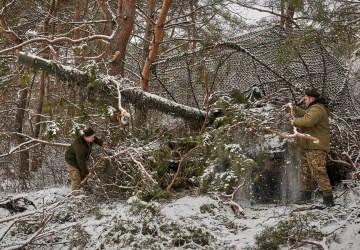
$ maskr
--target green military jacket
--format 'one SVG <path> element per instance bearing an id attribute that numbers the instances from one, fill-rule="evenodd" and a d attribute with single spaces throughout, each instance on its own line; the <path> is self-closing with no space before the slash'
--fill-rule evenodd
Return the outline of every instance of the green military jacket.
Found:
<path id="1" fill-rule="evenodd" d="M 319 139 L 319 145 L 310 140 L 301 138 L 299 140 L 301 147 L 305 149 L 319 149 L 328 152 L 330 151 L 330 132 L 329 123 L 330 111 L 322 104 L 315 101 L 311 103 L 307 109 L 303 109 L 297 106 L 294 106 L 294 112 L 299 118 L 294 119 L 293 124 L 297 127 L 299 132 L 301 133 L 310 135 Z"/>
<path id="2" fill-rule="evenodd" d="M 72 143 L 67 150 L 65 154 L 65 159 L 66 163 L 70 165 L 79 169 L 80 171 L 81 176 L 86 176 L 89 172 L 87 168 L 86 163 L 89 158 L 92 148 L 93 143 L 90 143 L 86 142 L 83 136 L 81 136 Z M 98 145 L 102 146 L 103 142 L 103 141 L 96 137 L 95 138 L 94 143 L 98 144 Z"/>

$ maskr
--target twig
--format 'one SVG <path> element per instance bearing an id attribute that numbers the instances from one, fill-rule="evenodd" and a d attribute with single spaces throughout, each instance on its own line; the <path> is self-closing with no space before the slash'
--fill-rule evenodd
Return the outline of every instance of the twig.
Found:
<path id="1" fill-rule="evenodd" d="M 344 140 L 341 134 L 341 131 L 339 126 L 337 124 L 336 126 L 338 130 L 339 134 L 338 134 L 340 142 L 340 146 L 342 153 L 341 151 L 341 155 L 343 155 L 347 161 L 347 163 L 346 165 L 350 167 L 355 173 L 356 176 L 359 181 L 360 179 L 360 174 L 353 162 L 351 158 L 347 152 L 345 151 L 344 144 Z"/>
<path id="2" fill-rule="evenodd" d="M 324 242 L 309 241 L 305 240 L 299 240 L 301 241 L 297 241 L 303 244 L 316 246 L 324 250 L 328 250 L 328 248 Z M 326 240 L 326 237 L 323 238 L 325 238 L 324 241 Z"/>
<path id="3" fill-rule="evenodd" d="M 166 189 L 168 191 L 169 191 L 175 182 L 175 181 L 181 170 L 182 162 L 188 157 L 191 152 L 199 148 L 200 146 L 199 144 L 197 145 L 193 148 L 188 151 L 184 156 L 184 157 L 181 158 L 178 165 L 177 172 L 176 172 L 174 177 L 173 179 Z"/>
<path id="4" fill-rule="evenodd" d="M 120 85 L 117 81 L 111 80 L 112 83 L 115 84 L 116 88 L 117 88 L 118 96 L 118 106 L 120 113 L 117 118 L 119 122 L 123 122 L 123 118 L 126 117 L 130 118 L 130 114 L 123 108 L 122 109 L 121 102 L 121 94 Z"/>
<path id="5" fill-rule="evenodd" d="M 235 195 L 238 190 L 244 185 L 245 181 L 245 179 L 241 179 L 244 181 L 239 185 L 237 187 L 231 195 L 222 195 L 227 198 L 227 201 L 224 202 L 223 200 L 222 204 L 225 205 L 230 206 L 235 212 L 237 216 L 244 216 L 245 214 L 243 208 L 238 204 L 234 201 Z"/>
<path id="6" fill-rule="evenodd" d="M 150 174 L 148 174 L 143 165 L 138 161 L 134 158 L 132 154 L 130 154 L 131 159 L 136 163 L 140 170 L 142 174 L 146 176 L 151 182 L 156 183 L 156 181 L 152 178 Z M 137 149 L 132 148 L 128 148 L 133 150 L 137 153 L 139 153 L 135 150 Z"/>
<path id="7" fill-rule="evenodd" d="M 40 38 L 36 38 L 28 40 L 22 43 L 18 44 L 14 46 L 0 51 L 0 54 L 2 54 L 20 49 L 25 46 L 32 43 L 37 43 L 56 44 L 63 42 L 66 42 L 70 44 L 78 44 L 82 42 L 88 42 L 94 40 L 110 40 L 111 38 L 110 36 L 100 35 L 93 35 L 83 38 L 77 39 L 73 39 L 66 37 L 59 37 L 54 39 Z"/>
<path id="8" fill-rule="evenodd" d="M 264 126 L 256 123 L 250 123 L 246 122 L 247 125 L 256 126 L 273 133 L 281 137 L 286 138 L 298 138 L 307 139 L 312 141 L 315 143 L 319 143 L 319 140 L 315 137 L 306 134 L 298 133 L 295 128 L 294 130 L 294 134 L 288 135 L 284 134 L 273 129 L 268 126 Z"/>

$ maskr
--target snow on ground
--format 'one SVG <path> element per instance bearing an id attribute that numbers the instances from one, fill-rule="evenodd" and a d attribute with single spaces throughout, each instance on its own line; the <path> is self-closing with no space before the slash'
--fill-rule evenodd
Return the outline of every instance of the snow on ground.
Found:
<path id="1" fill-rule="evenodd" d="M 24 197 L 34 204 L 17 204 L 25 207 L 26 211 L 13 213 L 5 208 L 0 208 L 0 249 L 15 249 L 36 236 L 41 236 L 34 242 L 41 243 L 28 249 L 253 249 L 256 236 L 268 226 L 276 225 L 281 221 L 287 220 L 292 216 L 304 215 L 312 219 L 311 226 L 319 230 L 325 235 L 332 235 L 337 241 L 329 240 L 329 236 L 323 242 L 312 239 L 307 239 L 323 246 L 323 249 L 345 250 L 360 249 L 360 232 L 359 189 L 356 182 L 349 190 L 335 190 L 336 196 L 340 196 L 336 201 L 338 205 L 330 209 L 297 211 L 298 205 L 255 204 L 251 205 L 244 201 L 239 203 L 243 208 L 245 213 L 243 217 L 237 217 L 230 207 L 223 205 L 216 195 L 198 196 L 186 196 L 167 203 L 147 202 L 140 201 L 135 197 L 125 200 L 112 201 L 98 200 L 87 208 L 83 205 L 91 200 L 91 194 L 69 197 L 70 190 L 66 188 L 53 188 L 30 193 L 10 195 L 2 193 L 0 205 L 6 201 Z M 20 225 L 24 221 L 31 221 L 37 218 L 46 221 L 47 225 L 43 231 L 37 229 L 25 231 Z M 174 246 L 173 242 L 176 237 L 189 239 L 193 236 L 193 241 L 179 242 L 179 246 Z M 305 245 L 297 249 L 322 249 L 311 245 Z M 204 240 L 208 240 L 208 246 L 200 245 Z M 278 249 L 291 249 L 288 245 Z M 57 232 L 57 236 L 50 236 L 53 231 Z M 319 196 L 316 201 L 318 204 L 321 200 Z M 53 239 L 46 240 L 46 236 Z M 176 226 L 178 231 L 174 230 Z"/>

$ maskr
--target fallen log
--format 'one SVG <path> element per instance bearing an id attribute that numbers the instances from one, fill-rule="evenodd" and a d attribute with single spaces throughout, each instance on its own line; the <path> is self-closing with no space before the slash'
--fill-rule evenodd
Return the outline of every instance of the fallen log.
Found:
<path id="1" fill-rule="evenodd" d="M 62 65 L 59 63 L 54 61 L 48 60 L 32 55 L 20 52 L 18 56 L 18 63 L 31 68 L 43 70 L 47 73 L 55 76 L 62 81 L 74 83 L 75 84 L 86 88 L 95 81 L 98 86 L 107 87 L 114 91 L 118 91 L 112 86 L 120 87 L 121 96 L 122 96 L 124 100 L 132 104 L 137 108 L 141 108 L 145 107 L 150 109 L 157 110 L 176 117 L 180 117 L 186 120 L 201 123 L 205 120 L 206 112 L 195 108 L 174 102 L 162 97 L 144 91 L 128 79 L 111 76 L 96 76 L 94 81 L 94 77 L 84 72 L 77 69 Z"/>

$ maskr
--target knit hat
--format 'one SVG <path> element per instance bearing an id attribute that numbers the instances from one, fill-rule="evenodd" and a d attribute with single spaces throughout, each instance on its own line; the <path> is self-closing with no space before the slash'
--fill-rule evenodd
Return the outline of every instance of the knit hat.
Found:
<path id="1" fill-rule="evenodd" d="M 319 98 L 320 97 L 320 93 L 315 89 L 308 89 L 305 91 L 305 95 L 310 96 L 308 97 L 312 97 Z"/>
<path id="2" fill-rule="evenodd" d="M 95 134 L 95 132 L 92 128 L 88 128 L 83 131 L 85 137 L 87 137 L 91 136 Z"/>

